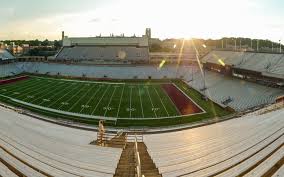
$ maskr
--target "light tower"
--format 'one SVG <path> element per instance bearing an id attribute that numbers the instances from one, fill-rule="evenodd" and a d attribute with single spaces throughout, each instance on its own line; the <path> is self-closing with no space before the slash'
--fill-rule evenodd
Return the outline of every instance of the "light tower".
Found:
<path id="1" fill-rule="evenodd" d="M 149 38 L 147 39 L 151 39 L 151 28 L 146 28 L 146 32 L 145 35 Z"/>
<path id="2" fill-rule="evenodd" d="M 65 33 L 64 35 L 64 31 L 62 31 L 62 42 L 64 38 Z"/>

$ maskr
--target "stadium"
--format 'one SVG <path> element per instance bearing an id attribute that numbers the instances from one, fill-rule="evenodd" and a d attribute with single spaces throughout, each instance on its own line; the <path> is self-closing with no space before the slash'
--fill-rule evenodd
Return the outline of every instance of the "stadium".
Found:
<path id="1" fill-rule="evenodd" d="M 60 40 L 48 41 L 4 40 L 0 42 L 0 177 L 156 177 L 207 177 L 212 176 L 233 177 L 237 176 L 254 177 L 284 177 L 284 55 L 281 44 L 266 40 L 243 38 L 223 38 L 219 40 L 203 39 L 165 39 L 153 38 L 151 28 L 147 28 L 140 36 L 115 35 L 87 37 L 83 35 L 79 37 L 66 36 L 63 30 Z M 78 15 L 80 22 L 85 20 L 86 15 L 71 14 L 60 15 L 55 17 L 63 24 L 69 19 L 73 24 Z M 51 25 L 54 20 L 47 18 L 39 18 L 34 21 L 38 24 L 40 20 L 50 25 L 48 30 L 53 31 Z M 104 19 L 91 19 L 88 23 L 106 23 L 108 16 L 103 13 Z M 120 20 L 112 18 L 111 23 L 117 24 Z M 174 27 L 177 18 L 169 19 Z M 137 12 L 135 21 L 141 20 Z M 60 12 L 65 10 L 63 6 L 55 5 L 61 8 Z M 4 15 L 11 14 L 9 9 Z M 206 16 L 206 23 L 211 24 Z M 76 26 L 82 25 L 77 21 Z M 28 32 L 23 33 L 28 36 Z"/>

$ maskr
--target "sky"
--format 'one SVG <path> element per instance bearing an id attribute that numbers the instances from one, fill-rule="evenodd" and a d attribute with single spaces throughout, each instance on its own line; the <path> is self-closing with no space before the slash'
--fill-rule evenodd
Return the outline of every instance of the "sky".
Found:
<path id="1" fill-rule="evenodd" d="M 65 31 L 65 35 L 72 37 L 85 37 L 114 34 L 119 35 L 123 33 L 128 36 L 134 35 L 139 36 L 144 34 L 146 28 L 151 28 L 153 37 L 164 39 L 167 38 L 184 38 L 188 39 L 193 38 L 216 39 L 224 37 L 246 37 L 262 39 L 269 39 L 277 42 L 280 38 L 284 43 L 284 0 L 10 0 L 0 0 L 0 40 L 31 39 L 46 39 L 53 40 L 61 38 L 61 31 Z"/>

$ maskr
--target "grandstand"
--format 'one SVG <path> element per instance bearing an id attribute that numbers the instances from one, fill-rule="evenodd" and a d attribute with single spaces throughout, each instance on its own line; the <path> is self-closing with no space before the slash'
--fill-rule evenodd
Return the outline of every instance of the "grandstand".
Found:
<path id="1" fill-rule="evenodd" d="M 158 177 L 165 176 L 233 176 L 283 176 L 283 160 L 284 154 L 283 143 L 284 123 L 282 118 L 284 114 L 283 108 L 259 115 L 257 111 L 257 113 L 215 124 L 187 130 L 154 134 L 147 134 L 143 136 L 144 142 L 139 143 L 138 147 L 141 160 L 141 175 Z M 0 157 L 1 161 L 0 166 L 0 176 L 101 176 L 114 176 L 119 177 L 134 176 L 135 172 L 134 166 L 129 162 L 133 153 L 131 140 L 126 144 L 125 148 L 101 147 L 88 144 L 96 137 L 96 132 L 70 128 L 42 121 L 17 113 L 10 109 L 0 107 Z"/>
<path id="2" fill-rule="evenodd" d="M 284 54 L 257 53 L 253 52 L 244 52 L 222 51 L 212 51 L 202 59 L 202 61 L 206 68 L 210 68 L 214 70 L 217 70 L 224 73 L 228 73 L 234 76 L 245 78 L 256 81 L 262 81 L 268 83 L 273 83 L 276 85 L 281 86 L 283 85 L 284 73 L 283 67 L 284 65 L 283 61 L 284 57 Z M 224 67 L 220 63 L 220 59 L 225 65 Z"/>
<path id="3" fill-rule="evenodd" d="M 89 61 L 97 62 L 99 61 L 103 62 L 104 61 L 121 63 L 132 62 L 145 62 L 149 61 L 149 36 L 147 36 L 147 29 L 146 34 L 141 37 L 137 37 L 133 36 L 134 37 L 114 36 L 112 35 L 108 37 L 102 37 L 102 36 L 86 38 L 80 37 L 82 38 L 70 38 L 65 36 L 63 40 L 63 47 L 58 54 L 53 58 L 57 61 L 61 61 L 64 60 L 84 62 Z"/>
<path id="4" fill-rule="evenodd" d="M 146 37 L 139 38 L 113 37 L 79 38 L 64 38 L 64 46 L 53 59 L 46 60 L 40 59 L 32 60 L 20 59 L 16 62 L 5 50 L 5 61 L 0 64 L 0 90 L 1 105 L 0 110 L 0 176 L 102 176 L 129 177 L 142 175 L 153 177 L 198 176 L 283 176 L 284 151 L 283 146 L 284 123 L 282 118 L 284 114 L 282 102 L 275 104 L 284 94 L 282 86 L 283 78 L 282 54 L 218 51 L 211 51 L 201 59 L 203 67 L 199 67 L 196 60 L 190 57 L 187 64 L 176 65 L 176 62 L 167 62 L 162 65 L 149 62 L 150 56 Z M 112 126 L 107 133 L 101 135 L 94 126 L 101 119 L 105 119 L 105 124 Z M 162 62 L 161 56 L 171 60 L 178 60 L 176 55 L 156 54 L 157 61 Z"/>
<path id="5" fill-rule="evenodd" d="M 11 53 L 4 49 L 1 49 L 0 47 L 0 62 L 6 61 L 9 60 L 14 60 L 15 58 Z"/>

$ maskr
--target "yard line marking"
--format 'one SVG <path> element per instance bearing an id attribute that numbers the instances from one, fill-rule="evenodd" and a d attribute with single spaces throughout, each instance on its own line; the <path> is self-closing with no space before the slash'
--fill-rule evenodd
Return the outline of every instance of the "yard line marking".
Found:
<path id="1" fill-rule="evenodd" d="M 94 87 L 95 86 L 93 86 L 89 88 L 87 92 L 76 101 L 72 106 L 72 108 L 71 106 L 68 110 L 69 113 L 70 111 L 71 110 L 78 104 L 76 103 L 79 103 Z M 89 86 L 91 85 L 86 85 Z"/>
<path id="2" fill-rule="evenodd" d="M 120 111 L 120 108 L 121 104 L 124 91 L 125 87 L 125 84 L 124 84 L 122 92 L 120 99 L 119 106 L 118 105 L 117 117 L 116 115 L 117 119 Z"/>
<path id="3" fill-rule="evenodd" d="M 162 89 L 164 93 L 170 101 L 176 110 L 180 115 L 182 115 L 180 111 L 179 111 L 177 107 L 173 102 L 172 100 L 163 88 L 160 89 Z M 177 116 L 179 116 L 178 114 Z"/>
<path id="4" fill-rule="evenodd" d="M 31 93 L 36 93 L 40 90 L 43 89 L 44 90 L 49 89 L 49 86 L 53 83 L 50 83 L 46 85 L 40 84 L 42 86 L 37 87 L 39 88 L 33 89 L 32 88 L 27 90 L 31 90 L 28 92 L 26 92 L 19 97 L 19 98 L 23 98 L 21 100 L 25 101 L 27 98 L 25 97 Z"/>
<path id="5" fill-rule="evenodd" d="M 114 87 L 114 90 L 112 94 L 108 104 L 107 107 L 108 108 L 112 100 L 112 99 L 117 87 Z M 104 114 L 104 118 L 106 114 L 108 110 L 108 109 L 106 109 Z"/>
<path id="6" fill-rule="evenodd" d="M 9 87 L 13 87 L 18 86 L 15 88 L 22 86 L 23 85 L 25 86 L 20 88 L 29 87 L 30 85 L 34 85 L 34 82 L 38 82 L 33 80 L 34 79 L 30 79 L 28 80 L 22 80 L 22 82 L 18 83 L 16 84 L 18 85 L 13 85 L 16 83 L 12 84 L 12 83 L 4 85 L 1 85 L 1 88 L 8 89 Z"/>
<path id="7" fill-rule="evenodd" d="M 46 107 L 50 107 L 57 103 L 57 102 L 63 98 L 67 95 L 71 93 L 74 89 L 77 89 L 78 85 L 76 88 L 75 86 L 74 88 L 72 84 L 69 86 L 73 87 L 73 88 L 68 92 L 67 92 L 62 96 L 54 102 L 53 102 Z"/>
<path id="8" fill-rule="evenodd" d="M 89 105 L 90 101 L 93 100 L 96 95 L 101 88 L 102 87 L 97 86 L 99 87 L 97 88 L 95 94 L 94 92 L 94 96 L 93 94 L 92 97 L 88 100 L 86 104 L 83 105 Z M 81 107 L 80 114 L 85 108 L 87 107 L 83 107 L 82 109 Z M 96 86 L 96 85 L 95 84 L 95 86 Z"/>
<path id="9" fill-rule="evenodd" d="M 130 87 L 130 107 L 129 111 L 130 113 L 129 117 L 131 118 L 132 108 L 132 104 L 131 106 L 132 102 L 132 91 L 133 87 Z"/>
<path id="10" fill-rule="evenodd" d="M 21 85 L 14 85 L 13 84 L 14 88 L 10 89 L 6 87 L 4 88 L 8 90 L 7 91 L 6 93 L 12 92 L 11 93 L 16 91 L 20 89 L 22 90 L 20 91 L 24 91 L 29 89 L 35 87 L 36 84 L 40 82 L 38 81 L 30 81 L 32 82 L 27 85 L 22 87 L 19 86 Z M 12 85 L 8 85 L 11 86 L 12 88 Z"/>
<path id="11" fill-rule="evenodd" d="M 167 116 L 170 116 L 167 109 L 166 108 L 162 100 L 155 87 L 154 88 L 154 89 L 160 100 L 160 101 L 162 104 L 167 114 Z"/>
<path id="12" fill-rule="evenodd" d="M 149 92 L 149 88 L 146 88 L 148 95 L 149 99 L 150 97 L 150 101 L 151 103 L 153 109 L 154 107 L 154 106 L 151 98 Z M 157 115 L 155 110 L 153 110 L 154 113 L 157 119 Z"/>
<path id="13" fill-rule="evenodd" d="M 74 85 L 69 84 L 71 85 L 67 86 L 65 84 L 62 86 L 65 86 L 65 88 L 59 91 L 55 94 L 54 94 L 49 98 L 50 100 L 60 94 L 61 94 L 61 92 L 65 91 L 65 90 L 70 88 L 70 87 Z M 38 105 L 40 105 L 45 102 L 43 101 Z M 67 85 L 68 85 L 68 84 L 67 83 Z M 61 87 L 60 86 L 60 88 L 61 88 Z M 56 88 L 56 90 L 57 90 L 57 89 Z M 52 103 L 51 102 L 51 104 L 52 104 Z"/>
<path id="14" fill-rule="evenodd" d="M 105 88 L 105 90 L 102 96 L 97 104 L 95 108 L 92 112 L 91 115 L 93 115 L 93 114 L 96 110 L 98 106 L 103 98 L 107 91 L 110 86 L 109 84 L 106 90 Z"/>
<path id="15" fill-rule="evenodd" d="M 45 95 L 48 95 L 53 92 L 58 91 L 56 90 L 63 88 L 61 87 L 66 87 L 66 85 L 62 83 L 58 82 L 60 83 L 56 83 L 53 87 L 51 87 L 49 91 L 44 94 L 42 94 L 42 95 L 31 102 L 32 103 L 36 102 L 36 101 L 45 97 L 47 96 Z M 55 88 L 54 90 L 52 89 Z"/>
<path id="16" fill-rule="evenodd" d="M 140 87 L 138 86 L 139 91 L 139 95 L 141 108 L 143 119 L 144 117 L 144 113 L 142 101 L 141 96 Z"/>
<path id="17" fill-rule="evenodd" d="M 68 103 L 69 102 L 76 96 L 80 93 L 82 89 L 86 87 L 86 85 L 84 85 L 79 89 L 80 90 L 76 92 L 78 93 L 74 94 L 65 101 L 66 102 Z M 57 109 L 59 109 L 63 106 L 65 105 L 63 104 Z"/>
<path id="18" fill-rule="evenodd" d="M 37 93 L 33 95 L 37 95 L 39 92 L 43 92 L 50 89 L 51 88 L 53 87 L 48 87 L 52 84 L 54 83 L 50 83 L 46 85 L 42 87 L 39 87 L 39 88 L 35 90 L 31 90 L 30 92 L 26 93 L 23 95 L 21 96 L 23 96 L 27 95 L 32 92 Z M 26 97 L 22 99 L 24 101 L 28 98 Z M 42 91 L 39 91 L 40 90 Z"/>

